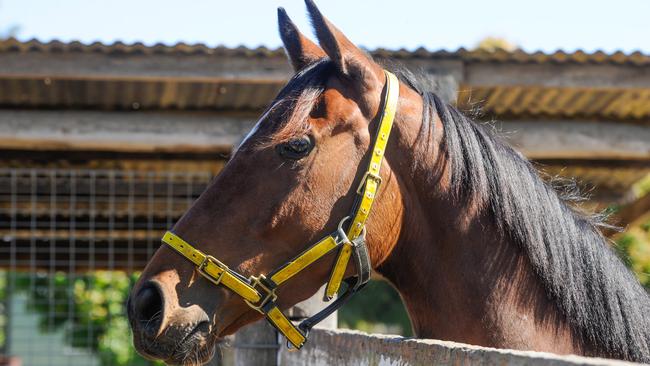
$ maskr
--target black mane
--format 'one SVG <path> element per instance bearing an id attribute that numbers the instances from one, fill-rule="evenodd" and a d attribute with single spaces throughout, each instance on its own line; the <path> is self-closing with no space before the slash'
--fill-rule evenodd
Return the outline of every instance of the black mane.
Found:
<path id="1" fill-rule="evenodd" d="M 573 209 L 567 201 L 577 197 L 575 190 L 563 197 L 549 184 L 543 181 L 535 167 L 520 154 L 495 135 L 491 128 L 475 122 L 441 100 L 434 92 L 436 85 L 426 78 L 417 78 L 407 70 L 395 70 L 401 80 L 421 95 L 424 102 L 423 121 L 416 148 L 428 151 L 434 146 L 433 134 L 435 115 L 439 116 L 444 127 L 442 147 L 450 163 L 452 187 L 458 200 L 472 200 L 484 209 L 502 235 L 519 247 L 528 258 L 547 295 L 556 303 L 557 307 L 581 341 L 599 354 L 609 357 L 646 362 L 650 362 L 650 296 L 617 256 L 611 246 L 596 227 L 601 224 L 595 216 L 588 216 Z M 307 67 L 292 78 L 271 105 L 287 103 L 288 111 L 295 110 L 300 103 L 300 96 L 311 90 L 315 92 L 312 97 L 305 100 L 304 109 L 310 110 L 315 95 L 323 91 L 324 83 L 332 68 L 330 61 L 325 59 Z M 285 127 L 298 124 L 300 116 Z M 283 128 L 277 125 L 273 129 Z"/>
<path id="2" fill-rule="evenodd" d="M 442 146 L 450 162 L 452 185 L 458 198 L 478 200 L 501 234 L 520 247 L 528 257 L 548 296 L 554 300 L 574 331 L 586 345 L 590 345 L 605 356 L 645 362 L 650 362 L 650 296 L 617 256 L 597 227 L 598 221 L 571 208 L 552 186 L 544 182 L 530 162 L 497 137 L 490 128 L 476 123 L 445 103 L 407 71 L 398 72 L 402 80 L 420 93 L 424 101 L 423 126 L 420 132 L 419 144 L 432 145 L 434 116 L 439 115 L 444 129 Z"/>

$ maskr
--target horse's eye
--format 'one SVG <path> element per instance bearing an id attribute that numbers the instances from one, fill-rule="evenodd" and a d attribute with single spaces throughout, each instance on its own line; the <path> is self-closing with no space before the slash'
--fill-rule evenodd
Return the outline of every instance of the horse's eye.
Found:
<path id="1" fill-rule="evenodd" d="M 291 139 L 284 143 L 277 145 L 276 149 L 280 156 L 290 159 L 297 160 L 302 158 L 308 155 L 311 151 L 313 147 L 313 143 L 310 137 L 305 135 L 301 137 Z"/>

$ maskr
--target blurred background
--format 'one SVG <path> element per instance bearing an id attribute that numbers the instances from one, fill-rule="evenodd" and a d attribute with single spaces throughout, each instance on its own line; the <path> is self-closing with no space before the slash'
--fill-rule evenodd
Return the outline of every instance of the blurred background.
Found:
<path id="1" fill-rule="evenodd" d="M 291 74 L 276 31 L 276 6 L 284 6 L 303 32 L 311 34 L 302 1 L 61 1 L 1 0 L 0 5 L 0 365 L 152 365 L 134 353 L 123 307 L 130 287 L 158 245 L 161 234 L 174 223 L 224 165 L 231 151 Z M 319 1 L 320 9 L 354 41 L 368 49 L 378 61 L 401 64 L 435 79 L 442 97 L 480 120 L 492 124 L 539 167 L 545 177 L 572 178 L 589 197 L 581 206 L 588 211 L 605 211 L 623 231 L 606 231 L 621 256 L 645 286 L 650 286 L 650 22 L 650 3 L 644 0 L 523 2 L 517 1 L 398 1 Z M 338 313 L 339 326 L 373 332 L 411 335 L 410 323 L 397 294 L 386 282 L 374 281 Z"/>

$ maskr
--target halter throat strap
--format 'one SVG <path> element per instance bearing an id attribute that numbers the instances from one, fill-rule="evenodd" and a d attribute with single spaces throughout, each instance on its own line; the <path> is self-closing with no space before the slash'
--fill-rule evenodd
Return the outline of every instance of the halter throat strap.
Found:
<path id="1" fill-rule="evenodd" d="M 162 242 L 193 263 L 201 275 L 214 284 L 224 286 L 242 298 L 249 307 L 263 314 L 269 323 L 285 336 L 288 345 L 298 350 L 303 346 L 311 328 L 342 306 L 349 298 L 363 287 L 369 280 L 372 268 L 365 240 L 365 225 L 382 181 L 380 171 L 393 123 L 399 97 L 399 82 L 396 76 L 385 70 L 386 78 L 384 97 L 377 131 L 370 155 L 370 160 L 357 189 L 357 196 L 350 215 L 340 221 L 337 230 L 310 246 L 304 251 L 269 274 L 246 277 L 230 268 L 216 258 L 197 249 L 177 235 L 169 231 L 162 237 Z M 276 289 L 285 282 L 315 262 L 333 251 L 337 251 L 337 256 L 325 290 L 324 300 L 329 301 L 338 296 L 332 303 L 315 315 L 303 321 L 298 326 L 294 325 L 278 307 Z M 356 272 L 356 276 L 345 279 L 345 273 L 352 258 Z M 339 292 L 342 281 L 347 285 L 344 292 Z"/>

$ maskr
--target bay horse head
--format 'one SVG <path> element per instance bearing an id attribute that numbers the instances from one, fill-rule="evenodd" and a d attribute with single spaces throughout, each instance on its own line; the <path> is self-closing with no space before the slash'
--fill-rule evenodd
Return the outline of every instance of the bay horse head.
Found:
<path id="1" fill-rule="evenodd" d="M 153 256 L 133 290 L 128 309 L 136 347 L 145 356 L 182 364 L 185 360 L 210 359 L 215 344 L 225 336 L 262 317 L 264 313 L 246 304 L 260 299 L 246 299 L 247 283 L 255 287 L 246 277 L 269 273 L 306 249 L 308 245 L 351 223 L 341 219 L 348 216 L 357 196 L 359 182 L 368 179 L 364 164 L 369 158 L 379 118 L 383 115 L 387 80 L 384 70 L 349 40 L 321 14 L 312 1 L 306 1 L 320 47 L 301 34 L 281 8 L 278 12 L 280 34 L 291 63 L 296 73 L 271 104 L 221 172 L 171 230 L 166 238 L 182 243 L 183 248 L 164 245 Z M 382 262 L 399 235 L 401 216 L 401 197 L 389 163 L 378 161 L 382 166 L 381 198 L 374 203 L 371 219 L 355 236 L 367 235 L 367 242 L 382 241 L 382 247 L 368 245 L 372 265 Z M 336 236 L 327 249 L 315 248 L 321 253 L 308 270 L 293 274 L 273 294 L 278 309 L 284 309 L 310 297 L 328 280 L 335 262 L 341 238 Z M 194 263 L 178 254 L 189 247 L 201 256 L 201 262 Z M 343 265 L 339 278 L 355 275 L 355 265 Z M 206 272 L 214 271 L 214 278 L 201 275 L 202 264 Z M 397 95 L 398 84 L 394 78 L 392 94 Z M 233 291 L 233 286 L 243 287 L 244 294 Z M 229 289 L 227 279 L 234 283 Z M 223 280 L 224 286 L 214 286 Z M 301 340 L 292 343 L 299 347 Z"/>
<path id="2" fill-rule="evenodd" d="M 348 39 L 322 15 L 311 0 L 305 0 L 320 45 L 303 37 L 281 8 L 278 13 L 281 38 L 295 72 L 220 173 L 187 212 L 163 238 L 164 245 L 153 256 L 132 291 L 128 308 L 135 346 L 141 354 L 173 364 L 191 364 L 209 360 L 221 338 L 264 316 L 296 347 L 301 346 L 316 317 L 295 327 L 281 311 L 311 296 L 327 282 L 327 300 L 340 288 L 339 296 L 325 312 L 333 308 L 364 284 L 371 268 L 393 284 L 402 296 L 416 336 L 496 347 L 603 356 L 650 362 L 650 296 L 622 263 L 598 229 L 598 222 L 577 210 L 549 184 L 541 179 L 534 166 L 486 127 L 467 118 L 404 70 L 397 80 Z M 349 285 L 338 287 L 342 279 Z"/>

